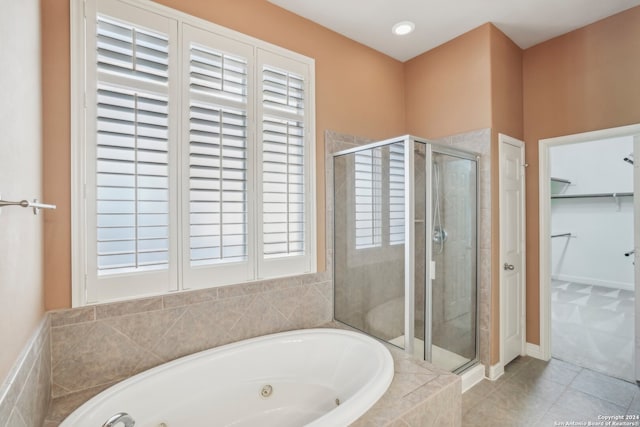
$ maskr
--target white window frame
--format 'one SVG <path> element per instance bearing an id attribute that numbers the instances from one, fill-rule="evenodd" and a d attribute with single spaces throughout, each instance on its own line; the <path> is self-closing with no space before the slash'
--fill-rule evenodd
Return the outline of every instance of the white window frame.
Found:
<path id="1" fill-rule="evenodd" d="M 194 42 L 202 46 L 206 46 L 215 44 L 218 51 L 237 55 L 241 52 L 248 59 L 249 81 L 251 85 L 256 81 L 255 72 L 251 69 L 255 67 L 255 60 L 252 56 L 254 48 L 249 44 L 206 30 L 185 22 L 183 29 L 181 42 L 183 59 L 181 65 L 182 72 L 180 84 L 182 93 L 182 130 L 181 148 L 182 158 L 181 194 L 182 198 L 181 206 L 182 220 L 182 281 L 184 290 L 219 286 L 237 281 L 248 281 L 256 277 L 256 269 L 253 260 L 256 256 L 255 247 L 255 228 L 253 224 L 256 220 L 255 209 L 249 209 L 247 221 L 248 228 L 247 261 L 223 263 L 215 266 L 207 265 L 194 267 L 190 265 L 190 235 L 187 231 L 190 226 L 189 191 L 189 165 L 190 151 L 189 140 L 190 130 L 188 125 L 189 121 L 189 91 L 186 84 L 189 73 L 189 44 Z M 247 119 L 249 123 L 249 132 L 247 136 L 247 155 L 249 160 L 255 158 L 256 145 L 255 132 L 251 131 L 251 123 L 255 123 L 255 90 L 249 92 L 247 99 Z M 251 199 L 255 197 L 255 189 L 253 183 L 256 168 L 260 165 L 249 162 L 247 166 L 247 202 L 251 205 Z"/>
<path id="2" fill-rule="evenodd" d="M 147 272 L 127 274 L 137 287 L 126 293 L 107 294 L 88 298 L 87 281 L 90 266 L 96 262 L 89 259 L 88 248 L 88 234 L 91 210 L 86 202 L 87 191 L 94 191 L 87 183 L 88 174 L 86 160 L 88 154 L 85 139 L 92 126 L 85 111 L 92 98 L 85 89 L 91 76 L 85 74 L 87 61 L 91 59 L 85 48 L 92 43 L 85 33 L 85 16 L 95 16 L 97 3 L 103 0 L 71 0 L 71 168 L 72 282 L 72 307 L 103 302 L 128 299 L 191 289 L 212 287 L 250 281 L 316 272 L 317 252 L 315 118 L 315 63 L 313 59 L 148 0 L 104 0 L 108 6 L 100 5 L 100 11 L 107 7 L 125 10 L 132 14 L 141 9 L 176 22 L 170 33 L 170 56 L 172 75 L 169 80 L 170 118 L 170 171 L 171 203 L 170 268 L 165 272 L 169 277 L 168 285 L 162 289 L 152 285 L 138 287 L 144 280 L 141 276 L 152 278 Z M 250 46 L 253 53 L 248 59 L 254 65 L 250 82 L 248 107 L 249 131 L 247 142 L 250 151 L 248 169 L 249 173 L 247 198 L 254 214 L 248 218 L 248 254 L 250 274 L 238 280 L 235 274 L 219 276 L 214 267 L 204 267 L 195 276 L 187 272 L 189 263 L 188 203 L 188 194 L 183 191 L 188 185 L 188 168 L 183 167 L 188 161 L 188 129 L 184 129 L 185 101 L 183 90 L 184 68 L 189 61 L 184 57 L 189 53 L 183 50 L 183 29 L 187 26 L 203 30 L 223 39 Z M 260 74 L 259 64 L 265 62 L 274 67 L 285 63 L 285 69 L 305 76 L 305 256 L 265 261 L 262 256 L 262 240 L 261 157 L 261 102 L 259 98 Z"/>
<path id="3" fill-rule="evenodd" d="M 290 256 L 267 259 L 263 256 L 258 258 L 258 276 L 263 279 L 296 274 L 296 271 L 311 271 L 315 270 L 316 257 L 302 256 Z M 304 184 L 305 190 L 305 232 L 308 237 L 309 227 L 316 229 L 315 189 L 315 147 L 305 143 L 304 158 L 305 180 Z M 288 55 L 259 48 L 257 56 L 257 70 L 261 70 L 263 66 L 267 65 L 286 70 L 299 75 L 308 75 L 308 68 L 303 64 L 294 60 Z M 265 113 L 261 102 L 256 102 L 257 112 L 256 116 L 258 137 L 262 134 L 263 126 L 262 118 Z M 256 221 L 257 231 L 257 246 L 261 252 L 264 247 L 263 236 L 263 222 L 261 218 Z M 305 122 L 307 122 L 307 115 L 315 116 L 314 109 L 315 104 L 312 96 L 305 100 Z M 263 189 L 262 174 L 257 177 L 257 202 L 261 207 L 263 203 Z M 315 253 L 315 235 L 313 239 L 305 238 L 305 254 Z M 256 155 L 256 166 L 254 170 L 261 170 L 259 166 L 262 162 L 262 149 L 258 148 Z M 313 90 L 308 87 L 312 79 L 307 79 L 305 93 L 313 94 Z M 306 138 L 310 138 L 309 129 L 305 129 Z M 284 114 L 283 118 L 296 120 L 296 117 L 288 117 Z M 262 89 L 261 82 L 255 87 Z M 259 75 L 256 80 L 261 80 Z"/>

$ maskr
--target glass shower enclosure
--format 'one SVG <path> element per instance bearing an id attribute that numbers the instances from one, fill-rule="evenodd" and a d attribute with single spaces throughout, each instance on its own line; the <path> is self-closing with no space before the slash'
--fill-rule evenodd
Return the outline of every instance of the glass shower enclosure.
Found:
<path id="1" fill-rule="evenodd" d="M 410 135 L 338 152 L 333 155 L 334 179 L 334 316 L 336 320 L 397 346 L 443 369 L 459 373 L 477 362 L 477 230 L 478 158 L 473 154 L 436 144 Z"/>

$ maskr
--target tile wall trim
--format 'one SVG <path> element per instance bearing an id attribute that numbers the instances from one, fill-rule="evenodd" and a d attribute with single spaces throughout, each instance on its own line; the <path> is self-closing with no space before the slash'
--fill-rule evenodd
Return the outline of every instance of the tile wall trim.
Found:
<path id="1" fill-rule="evenodd" d="M 47 413 L 51 399 L 50 386 L 51 358 L 50 354 L 50 317 L 46 312 L 41 321 L 20 354 L 5 380 L 0 387 L 0 427 L 18 426 L 23 427 L 41 427 Z"/>

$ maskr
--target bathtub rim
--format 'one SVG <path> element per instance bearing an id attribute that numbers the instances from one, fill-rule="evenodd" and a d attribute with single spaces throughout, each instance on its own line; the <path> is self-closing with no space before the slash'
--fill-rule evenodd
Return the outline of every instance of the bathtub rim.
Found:
<path id="1" fill-rule="evenodd" d="M 367 353 L 368 357 L 376 356 L 379 360 L 376 370 L 349 399 L 350 405 L 340 405 L 307 424 L 310 427 L 318 427 L 337 423 L 348 425 L 366 414 L 369 409 L 374 406 L 387 391 L 394 377 L 395 370 L 393 358 L 388 348 L 380 341 L 361 332 L 326 327 L 301 329 L 281 332 L 250 338 L 189 354 L 137 373 L 114 384 L 85 402 L 71 413 L 61 422 L 60 427 L 74 427 L 83 417 L 90 410 L 121 391 L 145 380 L 148 376 L 160 374 L 165 371 L 190 362 L 209 357 L 213 352 L 222 356 L 226 353 L 232 354 L 237 349 L 258 343 L 299 336 L 320 334 L 325 335 L 347 336 L 370 345 L 378 351 Z M 326 425 L 327 419 L 332 423 Z"/>

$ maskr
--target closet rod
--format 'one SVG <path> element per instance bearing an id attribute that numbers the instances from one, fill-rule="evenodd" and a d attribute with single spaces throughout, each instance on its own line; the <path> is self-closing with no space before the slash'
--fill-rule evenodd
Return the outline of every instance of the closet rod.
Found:
<path id="1" fill-rule="evenodd" d="M 634 193 L 630 192 L 622 192 L 620 193 L 604 193 L 582 194 L 572 194 L 552 195 L 551 197 L 552 199 L 585 198 L 605 198 L 610 197 L 614 198 L 619 197 L 633 197 Z"/>

